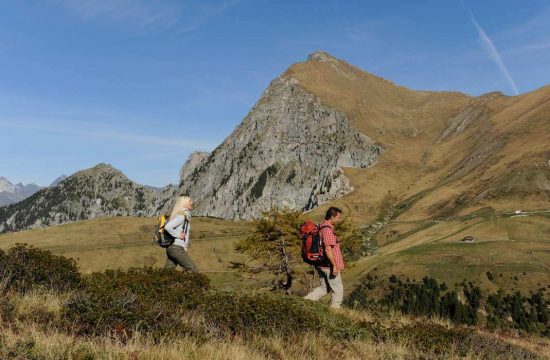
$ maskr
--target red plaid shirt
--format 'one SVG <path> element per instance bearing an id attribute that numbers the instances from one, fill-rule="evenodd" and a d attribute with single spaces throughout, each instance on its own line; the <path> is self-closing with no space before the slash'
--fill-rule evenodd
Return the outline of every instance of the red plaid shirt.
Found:
<path id="1" fill-rule="evenodd" d="M 321 240 L 325 249 L 330 246 L 333 250 L 333 255 L 335 266 L 335 270 L 344 270 L 344 262 L 342 254 L 340 248 L 339 240 L 334 232 L 334 226 L 326 220 L 319 226 L 321 227 L 320 234 Z"/>

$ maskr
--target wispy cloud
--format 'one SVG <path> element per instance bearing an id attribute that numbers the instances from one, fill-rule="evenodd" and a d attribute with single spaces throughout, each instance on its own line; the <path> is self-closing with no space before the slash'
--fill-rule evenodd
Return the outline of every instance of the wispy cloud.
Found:
<path id="1" fill-rule="evenodd" d="M 97 19 L 129 23 L 144 29 L 152 28 L 169 29 L 174 32 L 175 36 L 182 36 L 197 31 L 211 18 L 222 13 L 243 1 L 241 0 L 217 0 L 208 2 L 192 0 L 181 1 L 159 0 L 155 1 L 149 0 L 50 0 L 86 20 Z"/>
<path id="2" fill-rule="evenodd" d="M 550 30 L 550 24 L 548 20 L 550 16 L 550 6 L 545 6 L 547 7 L 537 9 L 536 13 L 530 18 L 526 21 L 519 25 L 510 29 L 508 32 L 515 35 L 531 35 L 538 32 L 544 31 L 546 32 Z"/>
<path id="3" fill-rule="evenodd" d="M 201 3 L 197 6 L 189 7 L 189 10 L 194 14 L 192 16 L 184 17 L 183 21 L 178 26 L 178 28 L 174 34 L 175 37 L 180 37 L 186 35 L 199 29 L 210 19 L 215 16 L 223 13 L 242 2 L 244 0 L 223 0 L 215 3 Z"/>
<path id="4" fill-rule="evenodd" d="M 500 53 L 507 54 L 525 54 L 525 52 L 531 51 L 535 52 L 537 51 L 541 51 L 550 49 L 550 41 L 544 42 L 536 42 L 529 44 L 512 48 L 503 51 Z"/>
<path id="5" fill-rule="evenodd" d="M 487 34 L 477 21 L 473 14 L 470 11 L 470 19 L 472 23 L 476 29 L 481 43 L 485 51 L 490 58 L 495 64 L 504 77 L 511 87 L 517 96 L 519 92 L 514 80 L 510 74 L 503 61 L 500 54 L 497 49 L 492 40 Z"/>
<path id="6" fill-rule="evenodd" d="M 183 4 L 176 4 L 164 1 L 128 0 L 52 0 L 57 4 L 71 11 L 82 18 L 87 19 L 101 18 L 116 21 L 125 21 L 143 27 L 154 25 L 169 26 L 175 23 L 182 15 L 184 9 Z"/>
<path id="7" fill-rule="evenodd" d="M 213 149 L 216 145 L 209 142 L 193 140 L 181 138 L 130 133 L 128 131 L 114 128 L 106 128 L 101 124 L 93 124 L 87 123 L 89 128 L 99 128 L 103 126 L 102 130 L 92 130 L 83 128 L 81 124 L 52 122 L 48 122 L 43 120 L 23 120 L 19 119 L 16 121 L 0 120 L 0 126 L 14 128 L 31 130 L 43 132 L 59 133 L 82 136 L 92 138 L 98 138 L 111 139 L 120 142 L 134 143 L 140 145 L 154 145 L 166 149 L 173 149 L 170 151 L 175 151 L 179 149 L 198 150 L 208 150 Z"/>

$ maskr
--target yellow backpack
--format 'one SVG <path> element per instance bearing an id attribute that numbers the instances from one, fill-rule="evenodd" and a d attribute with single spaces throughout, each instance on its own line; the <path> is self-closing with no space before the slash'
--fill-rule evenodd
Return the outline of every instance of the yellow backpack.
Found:
<path id="1" fill-rule="evenodd" d="M 153 240 L 152 239 L 153 244 L 157 245 L 161 247 L 166 248 L 174 243 L 175 238 L 165 231 L 165 226 L 169 219 L 168 215 L 163 214 L 158 217 L 157 226 L 156 224 Z"/>

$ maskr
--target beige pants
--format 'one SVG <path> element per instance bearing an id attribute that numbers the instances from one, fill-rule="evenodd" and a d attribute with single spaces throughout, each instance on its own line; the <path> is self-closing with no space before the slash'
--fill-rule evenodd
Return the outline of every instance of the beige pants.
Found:
<path id="1" fill-rule="evenodd" d="M 341 304 L 343 300 L 343 285 L 340 273 L 336 278 L 330 278 L 330 269 L 324 268 L 317 268 L 318 273 L 320 278 L 320 285 L 314 289 L 307 295 L 303 298 L 309 300 L 318 301 L 327 294 L 331 293 L 331 308 L 340 308 Z"/>

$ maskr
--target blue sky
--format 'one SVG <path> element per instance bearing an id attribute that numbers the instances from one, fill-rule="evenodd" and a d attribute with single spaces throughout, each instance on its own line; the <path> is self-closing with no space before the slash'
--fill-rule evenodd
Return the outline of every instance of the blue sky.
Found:
<path id="1" fill-rule="evenodd" d="M 304 60 L 313 50 L 322 49 L 363 69 L 410 88 L 430 90 L 456 90 L 475 95 L 497 90 L 510 95 L 528 92 L 550 83 L 550 1 L 469 0 L 381 1 L 218 0 L 214 1 L 158 0 L 0 0 L 0 174 L 14 182 L 48 184 L 58 176 L 106 162 L 120 169 L 133 180 L 144 184 L 160 186 L 178 181 L 178 172 L 190 152 L 197 150 L 211 151 L 239 124 L 270 81 L 292 64 Z"/>

